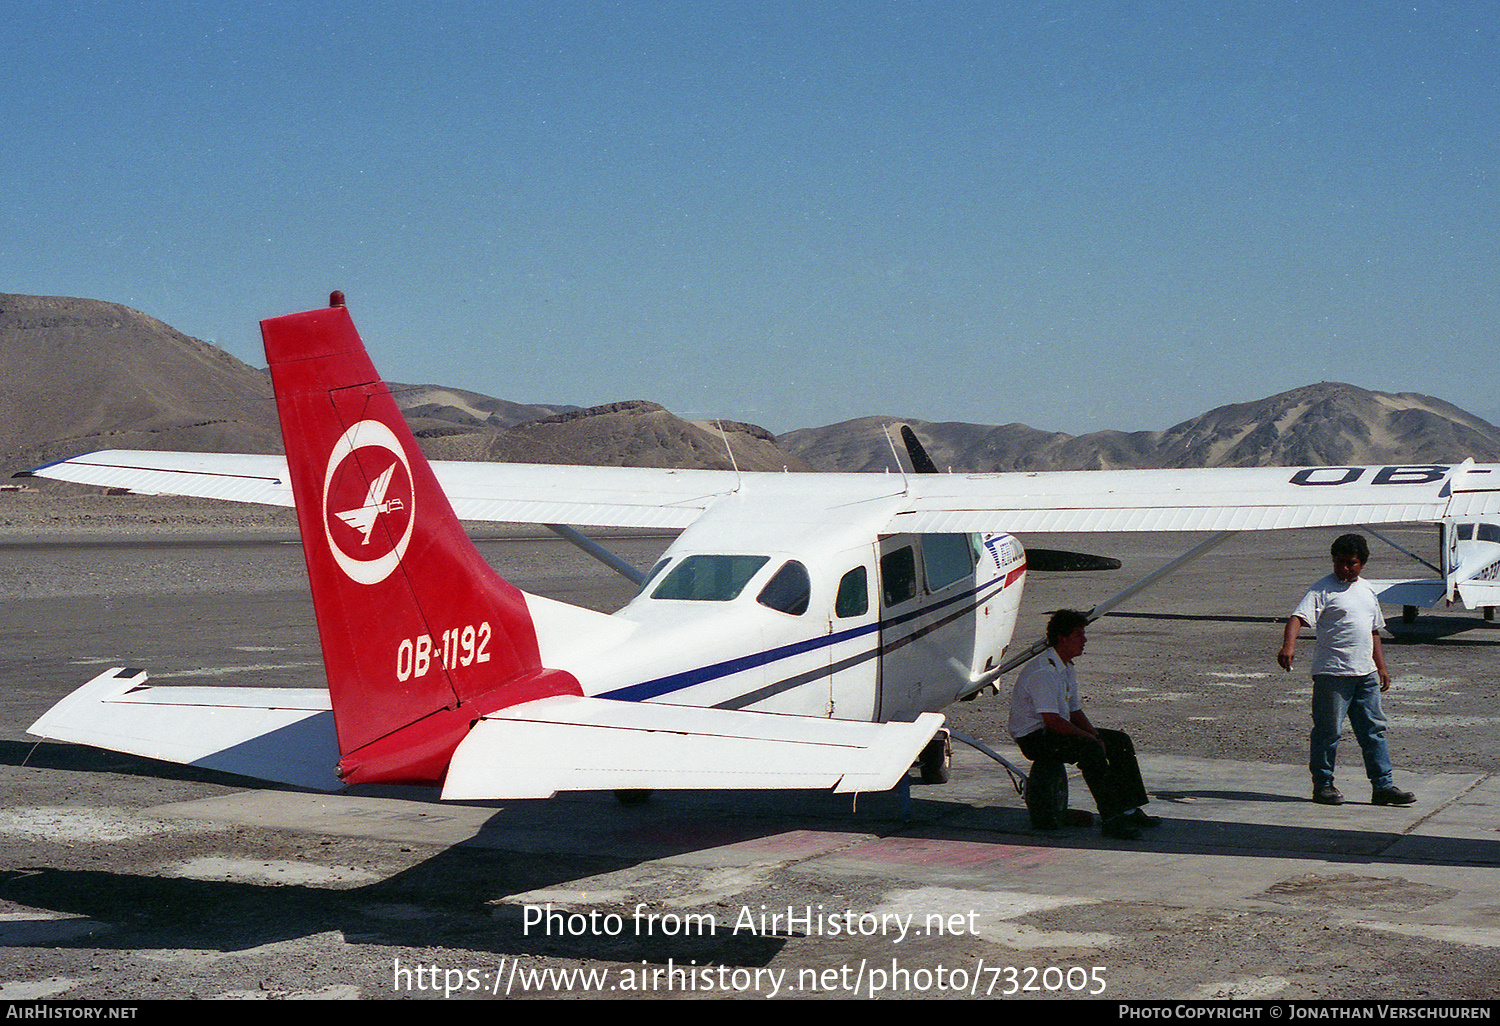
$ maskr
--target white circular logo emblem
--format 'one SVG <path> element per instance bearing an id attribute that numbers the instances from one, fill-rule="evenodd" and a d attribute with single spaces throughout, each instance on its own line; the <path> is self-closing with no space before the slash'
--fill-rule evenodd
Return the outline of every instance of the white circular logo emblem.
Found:
<path id="1" fill-rule="evenodd" d="M 415 522 L 413 479 L 409 462 L 395 434 L 380 421 L 364 420 L 350 427 L 336 442 L 328 458 L 324 487 L 323 512 L 325 535 L 336 563 L 351 580 L 368 586 L 381 582 L 395 570 L 408 546 Z"/>

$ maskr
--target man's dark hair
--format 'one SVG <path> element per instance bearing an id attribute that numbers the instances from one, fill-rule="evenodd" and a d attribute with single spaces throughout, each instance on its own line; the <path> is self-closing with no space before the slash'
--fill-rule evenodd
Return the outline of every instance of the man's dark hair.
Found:
<path id="1" fill-rule="evenodd" d="M 1069 609 L 1063 609 L 1055 612 L 1048 622 L 1046 633 L 1048 644 L 1054 647 L 1062 638 L 1087 625 L 1089 621 L 1087 615 L 1081 611 Z"/>
<path id="2" fill-rule="evenodd" d="M 1369 558 L 1369 550 L 1366 540 L 1361 534 L 1351 533 L 1338 537 L 1331 545 L 1330 554 L 1332 558 L 1353 556 L 1363 563 L 1367 563 Z"/>

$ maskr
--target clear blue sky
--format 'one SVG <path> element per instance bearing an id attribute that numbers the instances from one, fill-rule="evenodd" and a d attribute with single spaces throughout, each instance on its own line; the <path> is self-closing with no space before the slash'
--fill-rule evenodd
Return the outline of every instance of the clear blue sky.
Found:
<path id="1" fill-rule="evenodd" d="M 1436 395 L 1481 413 L 1499 410 L 1500 182 L 1500 3 L 1457 0 L 1279 2 L 652 2 L 37 1 L 0 7 L 5 157 L 0 164 L 0 291 L 90 297 L 129 304 L 259 365 L 258 319 L 321 305 L 340 287 L 387 378 L 455 385 L 518 401 L 588 404 L 649 397 L 685 416 L 747 419 L 778 431 L 873 414 L 1083 430 L 1162 428 L 1208 409 L 1325 379 Z"/>

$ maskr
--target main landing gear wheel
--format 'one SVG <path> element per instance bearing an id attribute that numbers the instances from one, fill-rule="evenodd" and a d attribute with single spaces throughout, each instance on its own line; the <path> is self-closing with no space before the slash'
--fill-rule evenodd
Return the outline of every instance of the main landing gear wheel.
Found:
<path id="1" fill-rule="evenodd" d="M 923 783 L 928 784 L 942 784 L 950 781 L 951 771 L 951 757 L 952 747 L 948 731 L 940 730 L 927 744 L 923 749 L 918 762 Z"/>
<path id="2" fill-rule="evenodd" d="M 1414 605 L 1403 605 L 1402 618 L 1404 623 L 1410 624 L 1416 621 L 1418 614 L 1418 607 Z"/>
<path id="3" fill-rule="evenodd" d="M 1043 759 L 1034 763 L 1028 776 L 1025 794 L 1025 800 L 1033 827 L 1043 830 L 1061 829 L 1066 820 L 1068 805 L 1068 784 L 1065 764 L 1058 760 Z"/>

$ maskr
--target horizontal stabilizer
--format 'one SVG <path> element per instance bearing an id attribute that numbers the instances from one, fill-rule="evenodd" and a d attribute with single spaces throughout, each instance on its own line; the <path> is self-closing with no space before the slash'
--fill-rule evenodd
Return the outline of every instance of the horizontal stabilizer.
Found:
<path id="1" fill-rule="evenodd" d="M 93 679 L 57 704 L 28 729 L 31 734 L 179 764 L 191 765 L 324 791 L 337 790 L 343 786 L 334 772 L 339 759 L 327 689 L 149 686 L 145 670 L 113 668 Z"/>
<path id="2" fill-rule="evenodd" d="M 1381 604 L 1411 606 L 1426 608 L 1432 606 L 1445 597 L 1445 589 L 1443 581 L 1436 579 L 1391 580 L 1364 579 L 1376 592 Z"/>
<path id="3" fill-rule="evenodd" d="M 478 722 L 455 752 L 443 792 L 445 800 L 544 798 L 563 790 L 636 789 L 831 789 L 838 792 L 883 791 L 896 785 L 943 722 L 941 714 L 925 713 L 914 722 L 872 723 L 558 695 L 494 712 Z"/>
<path id="4" fill-rule="evenodd" d="M 1466 607 L 1473 608 L 1500 605 L 1500 583 L 1492 581 L 1475 581 L 1471 580 L 1458 585 L 1457 589 L 1459 597 Z"/>

